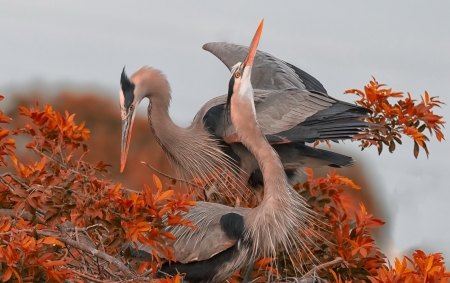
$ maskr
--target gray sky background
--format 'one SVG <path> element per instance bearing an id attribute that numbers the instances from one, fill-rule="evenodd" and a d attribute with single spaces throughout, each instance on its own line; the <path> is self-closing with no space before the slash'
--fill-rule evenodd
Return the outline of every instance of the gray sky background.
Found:
<path id="1" fill-rule="evenodd" d="M 445 102 L 450 103 L 450 20 L 448 16 L 450 5 L 448 1 L 307 1 L 225 1 L 221 2 L 191 1 L 187 2 L 141 1 L 74 1 L 70 2 L 50 1 L 12 1 L 3 3 L 0 12 L 0 93 L 7 96 L 13 88 L 20 88 L 33 82 L 42 81 L 51 86 L 67 83 L 72 85 L 103 88 L 117 99 L 120 71 L 125 64 L 129 75 L 145 64 L 163 70 L 171 83 L 173 96 L 171 115 L 178 124 L 187 125 L 204 102 L 215 96 L 226 93 L 229 76 L 228 71 L 217 58 L 201 49 L 204 43 L 212 41 L 225 41 L 248 45 L 260 20 L 265 18 L 265 25 L 259 48 L 293 64 L 308 72 L 321 81 L 332 97 L 353 102 L 355 96 L 343 95 L 344 89 L 361 88 L 374 76 L 381 82 L 386 83 L 395 90 L 409 92 L 417 99 L 427 89 L 432 96 L 439 96 Z M 400 255 L 403 249 L 422 248 L 428 253 L 441 251 L 450 260 L 450 223 L 449 219 L 450 179 L 450 144 L 433 141 L 429 145 L 431 155 L 427 160 L 422 151 L 418 161 L 412 155 L 412 143 L 407 142 L 392 155 L 386 152 L 379 157 L 374 148 L 360 153 L 356 144 L 348 143 L 343 147 L 352 149 L 356 159 L 364 160 L 364 166 L 375 172 L 373 178 L 377 183 L 391 215 L 392 239 L 396 250 L 388 251 L 389 255 Z M 448 120 L 450 109 L 446 106 L 437 112 Z M 449 130 L 445 130 L 446 137 L 450 136 Z"/>

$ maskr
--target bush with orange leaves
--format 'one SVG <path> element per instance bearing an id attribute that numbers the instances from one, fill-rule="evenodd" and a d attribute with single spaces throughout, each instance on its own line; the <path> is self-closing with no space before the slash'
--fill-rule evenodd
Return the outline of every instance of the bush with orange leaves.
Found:
<path id="1" fill-rule="evenodd" d="M 135 281 L 148 282 L 161 263 L 160 255 L 169 260 L 176 260 L 169 241 L 174 239 L 173 235 L 162 230 L 165 226 L 178 225 L 193 226 L 190 222 L 182 219 L 182 213 L 195 203 L 188 200 L 188 194 L 174 196 L 172 189 L 173 182 L 163 189 L 161 181 L 155 176 L 151 188 L 145 185 L 145 189 L 140 193 L 125 189 L 119 184 L 115 184 L 104 176 L 107 166 L 101 161 L 94 165 L 83 161 L 84 156 L 90 152 L 84 142 L 90 138 L 90 133 L 83 123 L 75 124 L 73 114 L 66 113 L 62 115 L 47 104 L 41 111 L 37 103 L 35 108 L 18 108 L 31 122 L 23 128 L 10 130 L 0 127 L 0 165 L 5 165 L 11 161 L 17 172 L 0 174 L 0 277 L 3 282 L 62 282 L 68 280 L 72 282 L 110 282 Z M 276 259 L 262 258 L 255 265 L 252 276 L 254 282 L 279 281 L 297 281 L 294 265 L 308 271 L 300 280 L 316 275 L 331 282 L 444 282 L 450 277 L 439 254 L 426 255 L 419 250 L 410 258 L 395 261 L 395 267 L 387 264 L 385 255 L 377 248 L 369 230 L 384 224 L 368 213 L 363 204 L 355 205 L 351 197 L 345 194 L 344 188 L 361 189 L 350 180 L 331 171 L 326 178 L 315 178 L 312 171 L 308 170 L 308 182 L 293 186 L 320 216 L 321 223 L 316 231 L 321 237 L 314 242 L 304 241 L 310 252 L 298 250 L 304 262 L 292 262 L 282 250 Z M 348 90 L 362 97 L 357 103 L 374 111 L 368 121 L 375 124 L 365 135 L 360 137 L 363 149 L 374 144 L 382 152 L 382 144 L 388 145 L 391 152 L 396 148 L 394 142 L 401 143 L 402 133 L 412 137 L 417 145 L 428 151 L 425 143 L 429 138 L 422 133 L 426 127 L 441 141 L 444 137 L 440 129 L 444 123 L 441 118 L 433 113 L 432 108 L 443 103 L 427 94 L 417 106 L 410 96 L 391 105 L 388 101 L 390 97 L 401 98 L 401 93 L 393 92 L 374 80 L 363 91 Z M 122 244 L 129 240 L 136 240 L 155 247 L 153 262 L 132 266 L 119 255 Z M 22 142 L 28 139 L 25 147 L 35 154 L 36 160 L 21 161 L 15 156 L 16 140 Z M 181 282 L 182 278 L 180 274 L 171 278 L 159 279 L 161 283 Z M 241 205 L 250 207 L 256 205 L 253 199 L 235 201 Z M 243 270 L 238 272 L 228 281 L 237 282 L 242 280 Z M 11 120 L 0 112 L 0 123 L 6 124 Z"/>
<path id="2" fill-rule="evenodd" d="M 106 170 L 106 165 L 99 161 L 96 165 L 89 164 L 83 161 L 83 156 L 89 152 L 84 142 L 89 139 L 89 130 L 84 127 L 84 123 L 77 125 L 74 121 L 74 115 L 62 115 L 47 104 L 41 111 L 37 104 L 35 108 L 20 108 L 21 114 L 27 116 L 33 122 L 24 128 L 11 131 L 1 128 L 0 147 L 0 161 L 4 164 L 8 155 L 18 173 L 6 173 L 0 176 L 0 275 L 1 281 L 61 282 L 66 279 L 78 282 L 100 279 L 107 280 L 138 279 L 140 274 L 131 270 L 118 255 L 124 241 L 138 239 L 142 242 L 155 247 L 153 270 L 161 263 L 159 254 L 168 259 L 174 259 L 172 247 L 166 243 L 166 239 L 174 239 L 173 235 L 160 230 L 168 225 L 183 225 L 192 226 L 190 222 L 181 219 L 181 212 L 194 203 L 187 199 L 187 195 L 174 196 L 170 187 L 163 191 L 161 181 L 155 176 L 153 190 L 148 187 L 141 193 L 130 191 L 106 179 L 102 175 Z M 25 146 L 39 156 L 39 160 L 34 162 L 21 163 L 14 154 L 15 145 L 14 136 L 31 139 Z M 1 112 L 0 122 L 8 123 L 9 119 Z M 163 220 L 162 216 L 168 214 L 168 220 Z"/>
<path id="3" fill-rule="evenodd" d="M 383 149 L 383 144 L 387 146 L 392 154 L 396 147 L 395 143 L 402 144 L 401 138 L 403 133 L 414 140 L 414 155 L 417 159 L 419 152 L 419 146 L 423 148 L 428 156 L 429 152 L 426 143 L 430 139 L 423 132 L 428 128 L 430 135 L 434 132 L 438 141 L 444 140 L 444 135 L 441 130 L 444 123 L 441 116 L 435 114 L 432 109 L 435 107 L 441 107 L 443 103 L 435 97 L 430 97 L 427 90 L 422 98 L 420 103 L 416 104 L 409 92 L 407 98 L 403 99 L 403 92 L 395 92 L 391 89 L 383 88 L 387 85 L 378 83 L 375 78 L 364 87 L 364 91 L 353 89 L 348 90 L 344 93 L 352 93 L 357 95 L 361 98 L 355 103 L 373 111 L 367 121 L 376 125 L 368 130 L 366 134 L 354 138 L 362 139 L 361 147 L 363 149 L 373 145 L 378 146 L 378 152 L 381 153 Z M 394 105 L 389 102 L 389 98 L 399 98 Z"/>

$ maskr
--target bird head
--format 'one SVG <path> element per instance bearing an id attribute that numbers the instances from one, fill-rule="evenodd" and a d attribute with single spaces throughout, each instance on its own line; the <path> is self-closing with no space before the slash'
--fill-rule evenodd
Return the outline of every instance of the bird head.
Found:
<path id="1" fill-rule="evenodd" d="M 127 76 L 125 72 L 125 66 L 122 72 L 120 81 L 121 87 L 119 94 L 120 107 L 121 111 L 122 125 L 122 131 L 121 154 L 121 165 L 120 172 L 122 172 L 125 166 L 127 156 L 131 137 L 132 128 L 136 113 L 136 109 L 140 100 L 136 99 L 138 98 L 135 92 L 136 86 Z"/>
<path id="2" fill-rule="evenodd" d="M 136 109 L 144 98 L 149 98 L 149 109 L 151 108 L 152 100 L 165 101 L 165 107 L 168 107 L 170 103 L 170 86 L 165 76 L 159 70 L 144 66 L 133 74 L 129 79 L 125 72 L 125 68 L 123 69 L 120 82 L 121 86 L 119 95 L 122 123 L 121 163 L 121 167 L 120 172 L 122 172 L 125 166 L 130 142 L 133 124 L 136 114 Z"/>
<path id="3" fill-rule="evenodd" d="M 245 97 L 251 100 L 253 106 L 253 88 L 251 82 L 251 74 L 252 68 L 258 45 L 262 31 L 264 21 L 263 19 L 260 23 L 252 41 L 249 47 L 249 51 L 244 61 L 238 63 L 233 67 L 231 71 L 232 75 L 229 84 L 228 95 L 226 105 L 226 112 L 228 114 L 232 95 L 237 95 L 241 97 Z"/>

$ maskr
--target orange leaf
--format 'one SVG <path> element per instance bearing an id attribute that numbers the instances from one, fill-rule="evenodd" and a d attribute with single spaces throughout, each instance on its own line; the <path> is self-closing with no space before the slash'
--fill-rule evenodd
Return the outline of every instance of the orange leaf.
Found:
<path id="1" fill-rule="evenodd" d="M 148 222 L 140 222 L 137 226 L 138 231 L 143 232 L 150 231 L 148 230 L 152 229 L 152 227 Z"/>
<path id="2" fill-rule="evenodd" d="M 266 265 L 271 262 L 274 261 L 274 258 L 268 257 L 266 257 L 258 261 L 255 265 L 258 266 L 262 266 Z"/>
<path id="3" fill-rule="evenodd" d="M 0 232 L 7 232 L 9 231 L 11 226 L 11 222 L 8 221 L 6 222 L 2 225 L 0 227 Z"/>
<path id="4" fill-rule="evenodd" d="M 12 269 L 13 268 L 9 267 L 8 268 L 4 274 L 2 281 L 2 282 L 6 282 L 7 281 L 11 278 L 12 274 Z"/>
<path id="5" fill-rule="evenodd" d="M 75 259 L 69 258 L 68 258 L 64 260 L 50 261 L 46 263 L 45 262 L 45 266 L 49 267 L 50 266 L 62 266 L 67 264 L 68 263 L 69 263 Z"/>
<path id="6" fill-rule="evenodd" d="M 153 175 L 153 180 L 154 184 L 158 190 L 158 191 L 162 190 L 162 184 L 159 178 L 154 174 Z"/>
<path id="7" fill-rule="evenodd" d="M 161 232 L 160 234 L 161 236 L 165 236 L 167 238 L 171 240 L 175 240 L 176 238 L 172 233 L 166 232 Z"/>
<path id="8" fill-rule="evenodd" d="M 355 184 L 354 183 L 353 181 L 345 177 L 341 177 L 340 175 L 339 180 L 340 180 L 346 184 L 347 185 L 354 189 L 359 189 L 357 190 L 361 189 L 361 187 Z"/>
<path id="9" fill-rule="evenodd" d="M 138 273 L 143 273 L 151 264 L 151 262 L 144 262 L 142 263 L 141 263 L 138 269 Z"/>
<path id="10" fill-rule="evenodd" d="M 45 254 L 40 257 L 39 257 L 38 261 L 41 262 L 43 262 L 52 258 L 55 254 L 53 253 L 47 253 Z"/>
<path id="11" fill-rule="evenodd" d="M 360 251 L 361 255 L 365 258 L 367 257 L 367 250 L 363 248 L 361 248 Z"/>
<path id="12" fill-rule="evenodd" d="M 166 191 L 160 195 L 156 201 L 160 201 L 170 198 L 174 192 L 173 190 L 170 190 Z"/>
<path id="13" fill-rule="evenodd" d="M 168 224 L 171 225 L 175 225 L 179 224 L 182 218 L 181 214 L 169 214 L 168 216 L 169 220 L 168 218 Z"/>
<path id="14" fill-rule="evenodd" d="M 163 208 L 158 212 L 159 216 L 163 216 L 166 212 L 170 211 L 172 209 L 169 207 L 165 207 Z"/>
<path id="15" fill-rule="evenodd" d="M 427 272 L 431 269 L 433 262 L 433 256 L 429 256 L 427 259 L 426 264 L 425 272 Z"/>
<path id="16" fill-rule="evenodd" d="M 42 243 L 46 244 L 57 245 L 63 247 L 64 245 L 63 243 L 58 240 L 56 236 L 50 236 L 43 238 L 38 241 L 38 243 Z"/>
<path id="17" fill-rule="evenodd" d="M 154 238 L 158 236 L 159 236 L 160 233 L 158 228 L 154 228 L 148 233 L 148 237 L 150 238 Z"/>
<path id="18" fill-rule="evenodd" d="M 19 273 L 16 269 L 17 268 L 11 267 L 10 267 L 12 271 L 18 280 L 19 283 L 22 283 L 23 282 L 21 277 Z"/>

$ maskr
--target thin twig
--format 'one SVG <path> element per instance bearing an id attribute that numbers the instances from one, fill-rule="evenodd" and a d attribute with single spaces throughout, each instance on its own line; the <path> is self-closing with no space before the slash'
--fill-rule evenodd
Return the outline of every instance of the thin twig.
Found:
<path id="1" fill-rule="evenodd" d="M 69 170 L 74 173 L 79 174 L 86 178 L 88 178 L 88 176 L 84 173 L 78 172 L 80 171 L 75 170 L 61 162 L 56 159 L 49 156 L 44 153 L 36 148 L 37 147 L 32 147 L 31 149 L 36 152 L 36 153 L 42 157 L 45 157 L 51 161 L 52 161 L 61 165 L 64 169 Z"/>
<path id="2" fill-rule="evenodd" d="M 98 223 L 87 227 L 81 228 L 78 227 L 70 228 L 71 227 L 65 228 L 65 231 L 70 232 L 76 232 L 74 231 L 82 232 L 86 232 L 90 229 L 97 227 L 101 227 L 104 228 L 102 224 L 100 223 Z"/>
<path id="3" fill-rule="evenodd" d="M 53 188 L 66 191 L 77 195 L 81 197 L 86 198 L 87 196 L 83 194 L 78 192 L 71 189 L 66 188 L 59 186 L 49 186 L 46 188 Z"/>
<path id="4" fill-rule="evenodd" d="M 22 186 L 22 187 L 26 188 L 30 187 L 28 186 L 24 183 L 11 173 L 10 172 L 6 172 L 8 173 L 5 173 L 1 175 L 0 175 L 2 180 L 7 181 L 3 178 L 5 177 L 9 177 Z"/>
<path id="5" fill-rule="evenodd" d="M 87 274 L 87 270 L 86 261 L 85 259 L 82 255 L 82 261 L 84 268 L 84 270 Z M 77 228 L 79 227 L 75 227 L 75 237 L 77 242 L 80 243 L 78 235 L 78 230 Z"/>
<path id="6" fill-rule="evenodd" d="M 144 164 L 148 167 L 154 171 L 169 179 L 185 183 L 192 186 L 196 187 L 200 189 L 202 189 L 204 188 L 200 186 L 191 182 L 181 179 L 173 177 L 169 175 L 162 172 L 148 164 L 144 161 L 142 161 L 140 162 Z"/>
<path id="7" fill-rule="evenodd" d="M 344 260 L 340 257 L 338 257 L 333 260 L 329 262 L 324 263 L 317 266 L 306 273 L 300 280 L 305 279 L 311 276 L 314 272 L 319 270 L 322 269 L 335 265 L 342 262 Z"/>
<path id="8" fill-rule="evenodd" d="M 74 273 L 78 276 L 82 278 L 84 278 L 94 282 L 101 283 L 105 283 L 114 282 L 109 280 L 104 280 L 98 279 L 90 275 L 86 274 L 85 274 L 74 269 L 69 268 L 70 271 Z"/>
<path id="9" fill-rule="evenodd" d="M 0 209 L 0 215 L 3 215 L 17 218 L 16 217 L 20 216 L 24 219 L 28 221 L 32 221 L 33 220 L 33 216 L 30 212 L 23 210 L 19 213 L 21 214 L 19 215 L 13 210 L 15 209 Z M 45 224 L 45 222 L 41 217 L 37 216 L 36 217 L 37 223 L 41 224 Z"/>
<path id="10" fill-rule="evenodd" d="M 102 238 L 103 238 L 97 230 L 94 230 L 94 231 L 97 235 L 99 239 L 100 244 L 102 248 L 103 252 L 105 252 L 105 248 L 103 244 Z"/>
<path id="11" fill-rule="evenodd" d="M 3 178 L 3 176 L 0 176 L 0 179 L 1 183 L 2 183 L 9 188 L 9 189 L 13 194 L 15 190 L 15 189 L 12 185 Z"/>
<path id="12" fill-rule="evenodd" d="M 57 226 L 59 230 L 60 229 L 62 236 L 57 238 L 60 240 L 60 241 L 83 251 L 89 253 L 106 261 L 115 265 L 119 271 L 120 271 L 128 278 L 133 278 L 134 276 L 130 269 L 125 266 L 121 261 L 116 258 L 109 255 L 94 248 L 92 248 L 80 243 L 69 238 L 65 232 L 65 228 L 62 225 L 58 224 Z"/>

